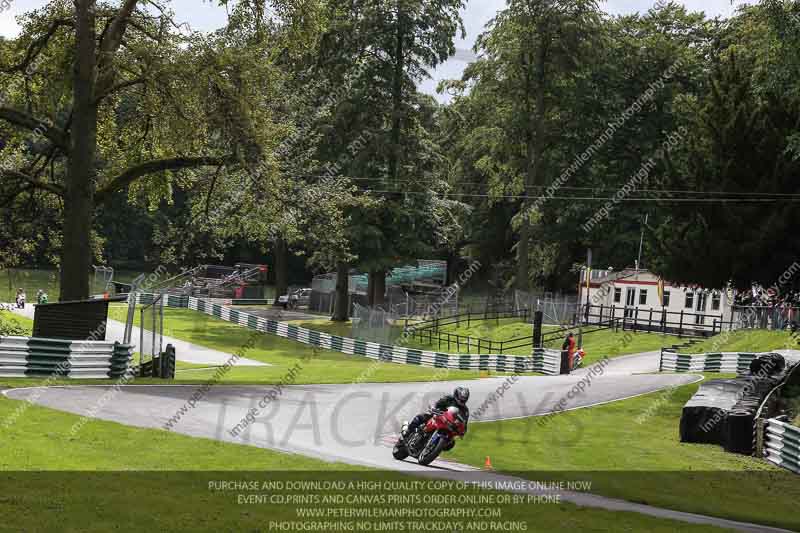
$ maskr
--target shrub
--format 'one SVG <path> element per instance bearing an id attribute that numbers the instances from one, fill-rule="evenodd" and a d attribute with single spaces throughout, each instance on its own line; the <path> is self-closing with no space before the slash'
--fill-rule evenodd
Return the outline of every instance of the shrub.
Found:
<path id="1" fill-rule="evenodd" d="M 0 336 L 26 336 L 30 334 L 28 329 L 16 320 L 0 313 Z"/>

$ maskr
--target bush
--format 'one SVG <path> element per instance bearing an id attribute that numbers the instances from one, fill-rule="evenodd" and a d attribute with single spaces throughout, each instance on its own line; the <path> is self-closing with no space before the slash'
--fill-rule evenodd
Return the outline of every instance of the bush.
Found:
<path id="1" fill-rule="evenodd" d="M 26 336 L 30 334 L 28 329 L 13 318 L 0 314 L 0 336 Z"/>

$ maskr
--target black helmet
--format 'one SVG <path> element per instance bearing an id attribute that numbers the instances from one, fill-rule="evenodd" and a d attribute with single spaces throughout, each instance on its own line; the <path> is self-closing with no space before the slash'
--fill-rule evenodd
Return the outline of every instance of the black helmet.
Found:
<path id="1" fill-rule="evenodd" d="M 453 396 L 456 401 L 459 405 L 465 405 L 469 399 L 470 393 L 469 389 L 465 387 L 457 387 L 454 391 Z"/>

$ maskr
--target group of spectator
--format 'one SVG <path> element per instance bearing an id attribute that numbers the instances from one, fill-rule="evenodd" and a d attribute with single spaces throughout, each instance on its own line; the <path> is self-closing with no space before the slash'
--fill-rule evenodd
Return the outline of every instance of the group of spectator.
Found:
<path id="1" fill-rule="evenodd" d="M 782 294 L 776 291 L 759 287 L 753 287 L 752 291 L 738 295 L 735 302 L 735 308 L 738 312 L 744 327 L 759 328 L 769 328 L 779 330 L 788 329 L 797 330 L 800 325 L 800 292 L 787 292 Z"/>
<path id="2" fill-rule="evenodd" d="M 17 308 L 21 309 L 25 308 L 27 298 L 25 290 L 23 288 L 19 288 L 17 292 L 15 301 Z M 37 293 L 37 304 L 47 304 L 49 300 L 47 293 L 40 289 Z"/>

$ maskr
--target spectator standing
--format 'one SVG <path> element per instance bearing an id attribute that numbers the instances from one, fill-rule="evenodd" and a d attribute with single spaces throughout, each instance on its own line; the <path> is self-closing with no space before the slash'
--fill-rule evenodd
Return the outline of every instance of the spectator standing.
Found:
<path id="1" fill-rule="evenodd" d="M 565 339 L 562 345 L 562 351 L 568 352 L 568 367 L 571 371 L 573 368 L 575 349 L 576 351 L 576 341 L 572 332 L 570 332 Z"/>
<path id="2" fill-rule="evenodd" d="M 16 302 L 17 306 L 20 310 L 25 308 L 26 296 L 25 292 L 23 288 L 19 288 L 17 292 L 16 298 Z"/>

